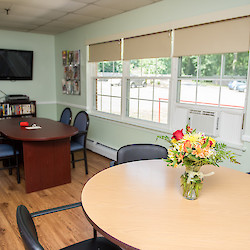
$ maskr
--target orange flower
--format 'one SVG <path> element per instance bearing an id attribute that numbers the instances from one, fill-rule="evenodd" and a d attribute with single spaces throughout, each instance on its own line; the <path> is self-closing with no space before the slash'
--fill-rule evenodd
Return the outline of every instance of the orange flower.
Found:
<path id="1" fill-rule="evenodd" d="M 196 149 L 192 151 L 192 154 L 196 156 L 196 157 L 205 158 L 204 150 L 202 149 L 200 145 L 199 145 L 195 147 L 197 148 Z"/>
<path id="2" fill-rule="evenodd" d="M 189 140 L 186 140 L 184 143 L 184 152 L 188 153 L 187 148 L 192 148 L 192 146 Z"/>
<path id="3" fill-rule="evenodd" d="M 209 156 L 210 152 L 210 148 L 209 145 L 203 149 L 204 155 L 205 157 Z"/>
<path id="4" fill-rule="evenodd" d="M 183 156 L 180 152 L 179 154 L 176 154 L 177 161 L 180 162 L 183 160 L 184 156 L 184 154 Z"/>

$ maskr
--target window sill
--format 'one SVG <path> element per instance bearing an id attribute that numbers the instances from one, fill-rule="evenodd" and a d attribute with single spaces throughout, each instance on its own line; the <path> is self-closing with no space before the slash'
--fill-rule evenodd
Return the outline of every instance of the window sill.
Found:
<path id="1" fill-rule="evenodd" d="M 125 125 L 129 127 L 133 126 L 147 130 L 163 133 L 167 133 L 172 134 L 173 130 L 172 132 L 167 126 L 169 125 L 165 124 L 158 124 L 153 122 L 149 122 L 132 118 L 128 118 L 128 117 L 123 118 L 117 115 L 107 114 L 109 113 L 102 113 L 97 111 L 93 111 L 88 114 L 91 116 L 111 121 Z"/>

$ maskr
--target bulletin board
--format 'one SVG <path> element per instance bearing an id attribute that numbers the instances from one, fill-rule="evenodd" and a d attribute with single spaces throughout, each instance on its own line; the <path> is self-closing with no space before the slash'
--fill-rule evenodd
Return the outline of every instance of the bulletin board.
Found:
<path id="1" fill-rule="evenodd" d="M 80 95 L 80 85 L 81 87 L 80 80 L 80 50 L 71 51 L 65 50 L 63 51 L 62 52 L 62 62 L 64 69 L 64 75 L 62 81 L 62 90 L 63 94 L 72 95 Z"/>

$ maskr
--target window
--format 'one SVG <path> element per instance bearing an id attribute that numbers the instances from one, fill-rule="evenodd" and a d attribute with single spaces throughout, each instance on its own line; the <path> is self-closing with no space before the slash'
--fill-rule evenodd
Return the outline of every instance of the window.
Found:
<path id="1" fill-rule="evenodd" d="M 100 116 L 122 122 L 169 132 L 176 128 L 185 127 L 188 122 L 192 123 L 193 116 L 191 112 L 201 112 L 205 114 L 213 114 L 214 119 L 209 128 L 216 137 L 223 141 L 230 139 L 232 144 L 241 145 L 242 121 L 245 105 L 249 64 L 249 52 L 243 52 L 249 50 L 249 24 L 250 16 L 228 20 L 177 28 L 173 30 L 125 38 L 119 40 L 90 45 L 89 55 L 91 66 L 91 75 L 94 79 L 94 86 L 93 95 L 88 98 L 88 105 L 93 103 L 94 110 L 98 111 Z M 203 116 L 196 118 L 204 122 Z M 115 55 L 109 55 L 115 51 Z M 93 84 L 89 88 L 93 90 Z M 210 37 L 214 38 L 212 43 Z"/>
<path id="2" fill-rule="evenodd" d="M 215 54 L 196 56 L 184 56 L 179 58 L 179 64 L 178 85 L 179 87 L 178 102 L 183 103 L 215 106 L 242 109 L 244 108 L 245 94 L 247 86 L 247 82 L 248 60 L 249 56 L 248 52 L 242 52 L 240 53 Z"/>
<path id="3" fill-rule="evenodd" d="M 171 58 L 155 58 L 153 59 L 141 59 L 125 61 L 100 62 L 96 63 L 95 92 L 94 105 L 96 111 L 118 115 L 122 115 L 122 99 L 126 100 L 124 111 L 124 116 L 141 120 L 167 124 L 168 120 L 168 116 L 169 88 L 171 76 Z M 125 85 L 125 90 L 122 97 L 122 86 Z"/>
<path id="4" fill-rule="evenodd" d="M 130 60 L 130 67 L 129 78 L 127 81 L 127 116 L 133 118 L 167 124 L 168 120 L 168 109 L 169 87 L 171 75 L 171 58 L 158 58 L 156 59 L 146 59 Z"/>
<path id="5" fill-rule="evenodd" d="M 122 61 L 113 61 L 111 62 L 101 62 L 97 63 L 97 78 L 95 78 L 95 105 L 94 103 L 95 110 L 108 113 L 119 115 L 121 114 L 121 96 L 122 74 Z"/>

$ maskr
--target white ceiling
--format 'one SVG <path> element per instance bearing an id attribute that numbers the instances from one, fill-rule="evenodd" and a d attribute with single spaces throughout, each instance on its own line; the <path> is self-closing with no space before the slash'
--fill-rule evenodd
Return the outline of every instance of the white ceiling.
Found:
<path id="1" fill-rule="evenodd" d="M 87 24 L 116 15 L 160 1 L 162 0 L 0 0 L 0 29 L 18 31 L 38 33 L 49 34 L 56 34 Z"/>

